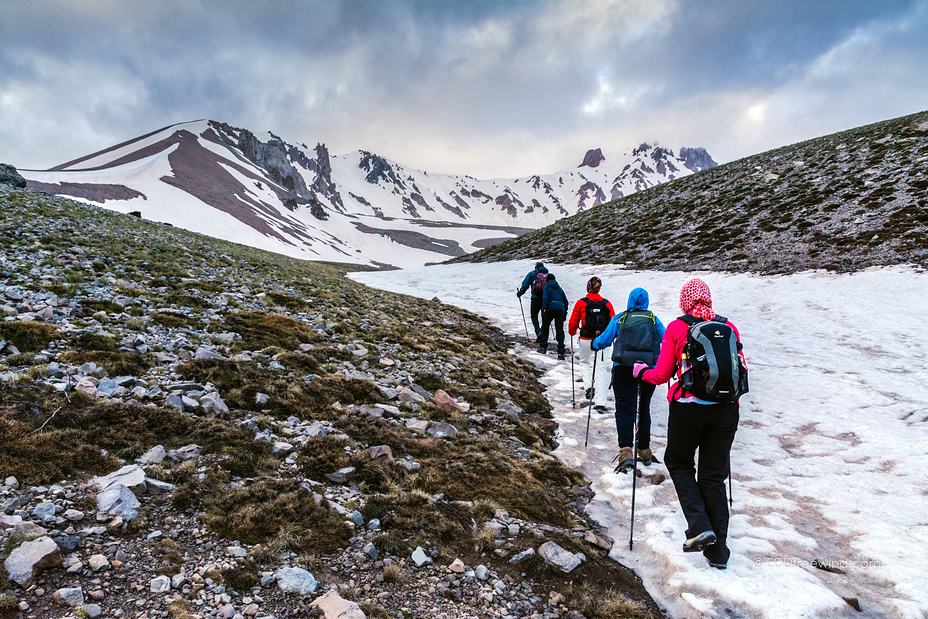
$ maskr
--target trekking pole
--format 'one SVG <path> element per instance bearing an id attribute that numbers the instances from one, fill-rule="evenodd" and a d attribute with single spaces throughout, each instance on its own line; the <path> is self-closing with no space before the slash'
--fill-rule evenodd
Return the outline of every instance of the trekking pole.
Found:
<path id="1" fill-rule="evenodd" d="M 519 298 L 520 307 L 522 314 L 523 320 L 523 324 L 525 329 L 526 339 L 528 340 L 530 339 L 528 333 L 527 328 L 527 324 L 524 312 L 524 304 L 522 303 L 521 296 Z"/>
<path id="2" fill-rule="evenodd" d="M 631 511 L 629 550 L 633 550 L 633 539 L 634 517 L 636 486 L 638 473 L 637 468 L 637 441 L 639 420 L 641 393 L 639 379 L 637 387 L 636 407 L 632 449 L 633 451 L 633 462 L 634 466 L 633 475 L 633 485 Z"/>
<path id="3" fill-rule="evenodd" d="M 733 507 L 732 486 L 732 477 L 730 457 L 730 452 L 729 454 L 729 499 L 730 507 Z"/>
<path id="4" fill-rule="evenodd" d="M 573 335 L 571 337 L 571 370 L 572 392 L 572 408 L 576 408 L 575 386 L 574 367 Z"/>
<path id="5" fill-rule="evenodd" d="M 588 439 L 590 426 L 591 416 L 591 412 L 593 405 L 593 401 L 595 393 L 595 386 L 591 394 L 588 411 L 588 420 L 586 430 L 586 436 L 584 446 L 585 450 L 588 443 Z M 593 375 L 595 378 L 596 370 L 596 366 L 597 358 L 594 353 L 593 362 Z M 595 381 L 593 381 L 595 385 Z"/>

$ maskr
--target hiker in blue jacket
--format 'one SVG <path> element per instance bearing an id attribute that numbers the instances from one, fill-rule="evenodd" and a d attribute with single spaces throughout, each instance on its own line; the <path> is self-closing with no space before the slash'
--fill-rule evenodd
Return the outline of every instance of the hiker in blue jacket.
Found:
<path id="1" fill-rule="evenodd" d="M 532 290 L 530 308 L 531 319 L 536 335 L 536 344 L 541 331 L 539 317 L 542 310 L 543 292 L 543 288 L 533 285 L 536 281 L 538 273 L 547 274 L 548 270 L 541 261 L 537 261 L 534 269 L 527 274 L 517 292 L 519 299 L 530 287 Z"/>
<path id="2" fill-rule="evenodd" d="M 549 330 L 552 320 L 555 326 L 557 346 L 557 355 L 559 360 L 564 360 L 566 351 L 564 343 L 564 323 L 569 305 L 568 298 L 552 273 L 548 273 L 542 299 L 542 322 L 540 334 L 538 338 L 539 352 L 544 354 L 547 350 Z"/>
<path id="3" fill-rule="evenodd" d="M 665 329 L 659 318 L 649 311 L 649 295 L 645 289 L 639 287 L 632 290 L 629 296 L 626 311 L 614 316 L 604 332 L 592 341 L 591 349 L 598 350 L 613 346 L 613 386 L 616 408 L 615 416 L 620 450 L 616 472 L 626 472 L 634 467 L 635 447 L 638 459 L 647 466 L 656 460 L 650 449 L 650 402 L 656 385 L 638 381 L 632 374 L 634 362 L 645 363 L 652 366 L 657 362 Z M 636 405 L 639 407 L 639 424 L 637 446 L 633 446 Z M 638 399 L 640 385 L 640 405 Z"/>

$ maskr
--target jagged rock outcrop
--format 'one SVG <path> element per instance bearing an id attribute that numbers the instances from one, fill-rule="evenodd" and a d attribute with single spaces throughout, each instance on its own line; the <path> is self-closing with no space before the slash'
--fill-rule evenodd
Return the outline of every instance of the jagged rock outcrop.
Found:
<path id="1" fill-rule="evenodd" d="M 680 149 L 679 157 L 684 160 L 684 166 L 694 172 L 714 167 L 718 165 L 704 148 L 701 147 L 693 148 L 684 147 Z"/>
<path id="2" fill-rule="evenodd" d="M 9 164 L 0 164 L 0 183 L 11 185 L 17 188 L 25 188 L 27 184 L 27 180 L 19 174 L 15 167 Z"/>
<path id="3" fill-rule="evenodd" d="M 595 168 L 606 159 L 605 158 L 600 148 L 588 150 L 585 155 L 580 167 L 588 167 Z"/>

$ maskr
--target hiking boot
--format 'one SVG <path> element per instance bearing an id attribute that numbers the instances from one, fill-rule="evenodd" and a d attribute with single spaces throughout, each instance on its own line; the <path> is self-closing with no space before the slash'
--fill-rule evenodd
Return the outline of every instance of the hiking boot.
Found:
<path id="1" fill-rule="evenodd" d="M 617 457 L 619 463 L 613 472 L 620 473 L 618 472 L 625 473 L 635 468 L 634 453 L 632 447 L 620 447 L 620 451 Z"/>
<path id="2" fill-rule="evenodd" d="M 639 448 L 637 451 L 637 455 L 640 462 L 641 461 L 644 466 L 650 466 L 655 460 L 652 452 L 649 447 L 643 449 Z"/>
<path id="3" fill-rule="evenodd" d="M 714 531 L 706 531 L 686 540 L 683 544 L 683 553 L 702 551 L 706 547 L 716 543 L 717 537 Z"/>
<path id="4" fill-rule="evenodd" d="M 558 353 L 557 358 L 559 360 L 565 360 L 566 358 L 565 353 Z"/>
<path id="5" fill-rule="evenodd" d="M 594 408 L 598 413 L 603 414 L 607 412 L 607 407 L 603 405 L 595 405 Z"/>
<path id="6" fill-rule="evenodd" d="M 593 395 L 593 389 L 594 388 L 590 387 L 585 390 L 585 399 L 590 400 L 592 399 Z"/>
<path id="7" fill-rule="evenodd" d="M 542 354 L 546 354 L 547 348 L 546 346 L 539 346 L 537 350 L 538 353 Z"/>
<path id="8" fill-rule="evenodd" d="M 709 562 L 710 567 L 720 570 L 726 570 L 727 568 L 727 564 L 725 563 L 717 563 L 710 561 Z"/>

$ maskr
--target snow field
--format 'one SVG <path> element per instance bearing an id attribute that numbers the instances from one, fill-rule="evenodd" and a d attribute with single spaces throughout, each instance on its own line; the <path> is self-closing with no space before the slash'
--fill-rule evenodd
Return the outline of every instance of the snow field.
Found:
<path id="1" fill-rule="evenodd" d="M 928 341 L 922 336 L 928 275 L 897 266 L 846 275 L 813 272 L 767 277 L 746 274 L 698 273 L 711 287 L 715 310 L 732 319 L 741 333 L 749 366 L 751 392 L 741 400 L 741 420 L 732 451 L 733 500 L 729 545 L 733 553 L 727 571 L 711 570 L 700 553 L 683 554 L 681 548 L 686 526 L 670 480 L 655 483 L 666 470 L 661 463 L 644 468 L 635 495 L 634 550 L 628 550 L 631 476 L 613 473 L 617 444 L 613 415 L 592 413 L 588 448 L 583 449 L 588 412 L 571 406 L 570 365 L 520 345 L 513 349 L 546 370 L 542 381 L 560 427 L 558 457 L 587 474 L 597 495 L 587 508 L 616 541 L 610 556 L 636 570 L 653 596 L 674 617 L 928 617 L 928 557 L 928 393 L 924 388 L 928 375 Z M 355 280 L 383 289 L 444 301 L 486 316 L 506 332 L 525 338 L 515 290 L 535 261 L 445 265 L 388 272 L 351 274 Z M 614 266 L 548 265 L 573 303 L 584 295 L 586 279 L 597 274 L 603 281 L 603 294 L 621 312 L 631 289 L 639 285 L 650 291 L 651 307 L 666 325 L 679 314 L 678 289 L 693 273 L 631 272 Z M 666 442 L 666 388 L 658 386 L 651 403 L 652 422 L 651 447 L 661 460 Z M 864 612 L 858 613 L 841 598 L 858 598 Z M 814 560 L 845 572 L 834 573 L 815 568 Z"/>

